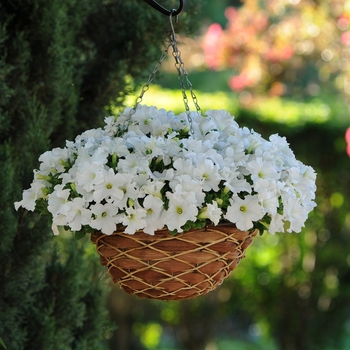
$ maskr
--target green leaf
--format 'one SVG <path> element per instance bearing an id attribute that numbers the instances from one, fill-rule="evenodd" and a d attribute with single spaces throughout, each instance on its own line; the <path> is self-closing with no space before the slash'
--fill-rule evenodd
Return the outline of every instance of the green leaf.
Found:
<path id="1" fill-rule="evenodd" d="M 90 234 L 96 231 L 96 229 L 92 228 L 89 226 L 85 225 L 82 230 L 86 233 L 84 234 Z"/>
<path id="2" fill-rule="evenodd" d="M 85 237 L 86 232 L 83 230 L 82 230 L 75 232 L 75 236 L 74 234 L 76 240 L 79 240 L 83 238 L 84 237 Z"/>
<path id="3" fill-rule="evenodd" d="M 51 213 L 47 210 L 48 204 L 46 200 L 42 198 L 39 198 L 38 200 L 37 198 L 35 210 L 40 212 L 41 215 L 51 215 Z"/>
<path id="4" fill-rule="evenodd" d="M 7 348 L 4 342 L 0 336 L 0 344 L 3 348 L 7 349 Z"/>
<path id="5" fill-rule="evenodd" d="M 200 229 L 204 228 L 206 224 L 206 220 L 204 219 L 202 220 L 198 220 L 195 222 L 191 221 L 187 221 L 186 224 L 183 225 L 182 228 L 184 232 L 188 231 L 193 228 Z"/>

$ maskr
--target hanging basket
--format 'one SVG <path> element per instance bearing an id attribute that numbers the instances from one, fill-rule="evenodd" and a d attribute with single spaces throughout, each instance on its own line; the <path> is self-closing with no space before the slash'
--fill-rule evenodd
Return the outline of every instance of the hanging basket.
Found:
<path id="1" fill-rule="evenodd" d="M 185 233 L 174 236 L 170 235 L 167 229 L 156 231 L 154 236 L 137 231 L 134 235 L 125 234 L 122 229 L 110 235 L 102 234 L 97 232 L 92 235 L 92 242 L 96 244 L 97 251 L 100 255 L 101 264 L 106 267 L 114 283 L 118 283 L 126 292 L 144 298 L 164 300 L 183 300 L 203 295 L 213 290 L 222 283 L 224 279 L 228 277 L 239 262 L 245 255 L 245 250 L 251 243 L 258 231 L 248 232 L 238 230 L 233 224 L 224 223 L 217 226 L 208 226 L 203 229 L 193 229 Z"/>
<path id="2" fill-rule="evenodd" d="M 133 108 L 127 108 L 117 117 L 105 118 L 105 127 L 85 131 L 64 148 L 56 148 L 41 155 L 40 164 L 30 189 L 23 191 L 23 200 L 15 203 L 16 210 L 21 206 L 29 210 L 40 210 L 51 215 L 55 234 L 60 234 L 58 226 L 67 227 L 80 238 L 93 230 L 100 230 L 91 236 L 101 257 L 101 263 L 106 266 L 115 283 L 119 283 L 126 292 L 140 297 L 165 300 L 181 300 L 203 295 L 216 288 L 233 271 L 258 231 L 244 232 L 258 227 L 261 232 L 300 232 L 309 212 L 315 207 L 316 175 L 313 169 L 297 160 L 284 137 L 271 135 L 268 142 L 253 130 L 239 127 L 231 114 L 223 109 L 202 112 L 178 49 L 174 28 L 170 15 L 171 32 L 169 42 L 143 88 Z M 144 96 L 171 47 L 186 112 L 177 115 L 171 111 L 140 105 Z M 192 222 L 217 223 L 224 220 L 229 222 L 181 233 Z M 190 92 L 196 111 L 190 112 L 186 91 Z M 120 223 L 125 229 L 113 231 Z M 179 233 L 173 237 L 168 230 Z"/>

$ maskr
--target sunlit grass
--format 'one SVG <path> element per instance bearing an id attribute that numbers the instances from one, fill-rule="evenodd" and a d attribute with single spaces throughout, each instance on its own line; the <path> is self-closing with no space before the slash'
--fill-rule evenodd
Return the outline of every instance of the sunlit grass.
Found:
<path id="1" fill-rule="evenodd" d="M 308 103 L 290 101 L 275 97 L 273 98 L 261 98 L 253 104 L 252 108 L 257 114 L 258 119 L 262 121 L 273 121 L 282 123 L 286 123 L 291 126 L 296 126 L 306 122 L 323 123 L 329 120 L 331 113 L 330 109 L 328 105 L 319 100 L 315 100 Z"/>
<path id="2" fill-rule="evenodd" d="M 142 104 L 153 105 L 159 108 L 170 110 L 177 114 L 181 113 L 185 111 L 185 107 L 181 90 L 165 89 L 158 85 L 153 85 L 143 96 Z M 224 92 L 202 93 L 204 92 L 193 91 L 197 97 L 199 106 L 203 112 L 210 109 L 224 109 L 234 114 L 236 113 L 238 106 L 238 99 L 233 95 Z M 134 106 L 138 93 L 138 92 L 134 95 L 129 95 L 125 102 L 125 106 Z M 187 97 L 190 110 L 196 111 L 194 103 L 192 101 L 190 92 L 186 92 Z"/>
<path id="3" fill-rule="evenodd" d="M 331 116 L 330 109 L 328 105 L 320 100 L 316 100 L 306 103 L 293 101 L 275 97 L 261 97 L 256 99 L 252 98 L 250 102 L 243 105 L 239 102 L 239 98 L 234 93 L 218 91 L 209 93 L 194 91 L 202 111 L 213 109 L 224 109 L 228 111 L 233 115 L 237 116 L 240 110 L 246 110 L 255 115 L 257 120 L 282 123 L 291 126 L 295 126 L 302 125 L 306 123 L 323 123 L 329 120 Z M 166 89 L 158 85 L 152 85 L 149 90 L 145 93 L 142 100 L 142 104 L 151 105 L 173 111 L 177 114 L 185 111 L 185 107 L 181 90 Z M 135 94 L 129 95 L 125 101 L 125 106 L 132 106 L 134 105 L 139 92 Z M 191 98 L 191 94 L 187 92 L 190 110 L 196 111 L 195 106 Z M 121 109 L 115 109 L 115 114 L 119 113 Z"/>

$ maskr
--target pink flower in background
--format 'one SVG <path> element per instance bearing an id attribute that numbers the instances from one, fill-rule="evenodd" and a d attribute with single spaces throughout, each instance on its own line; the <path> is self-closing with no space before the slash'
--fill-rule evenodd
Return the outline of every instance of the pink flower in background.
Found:
<path id="1" fill-rule="evenodd" d="M 230 88 L 234 91 L 241 91 L 248 87 L 252 87 L 253 86 L 258 82 L 261 77 L 261 72 L 259 68 L 259 67 L 254 59 L 251 59 L 246 63 L 246 67 L 241 71 L 239 75 L 233 76 L 233 77 L 229 79 L 229 84 Z"/>
<path id="2" fill-rule="evenodd" d="M 240 91 L 244 89 L 245 89 L 246 86 L 250 85 L 250 80 L 247 74 L 241 73 L 243 74 L 241 74 L 237 76 L 233 76 L 229 81 L 229 85 L 232 90 L 236 91 Z"/>
<path id="3" fill-rule="evenodd" d="M 222 29 L 220 25 L 221 24 L 215 23 L 211 25 L 210 25 L 204 38 L 203 45 L 204 54 L 205 60 L 207 67 L 214 70 L 218 68 L 219 66 L 219 61 L 217 51 L 218 53 L 218 42 L 220 35 L 221 37 Z"/>
<path id="4" fill-rule="evenodd" d="M 346 151 L 349 157 L 350 157 L 350 127 L 349 127 L 346 132 L 345 135 L 345 139 L 347 144 Z"/>
<path id="5" fill-rule="evenodd" d="M 341 36 L 340 40 L 343 45 L 349 46 L 350 44 L 350 32 L 348 31 L 346 32 L 344 32 Z"/>
<path id="6" fill-rule="evenodd" d="M 232 8 L 231 6 L 226 8 L 224 13 L 225 13 L 226 18 L 230 21 L 232 21 L 236 20 L 236 19 L 238 15 L 238 14 L 237 10 L 233 7 Z"/>
<path id="7" fill-rule="evenodd" d="M 290 59 L 293 55 L 294 54 L 294 50 L 292 46 L 288 45 L 284 46 L 286 47 L 281 48 L 275 47 L 271 47 L 264 55 L 265 59 L 270 60 L 268 61 L 275 62 L 286 61 Z"/>

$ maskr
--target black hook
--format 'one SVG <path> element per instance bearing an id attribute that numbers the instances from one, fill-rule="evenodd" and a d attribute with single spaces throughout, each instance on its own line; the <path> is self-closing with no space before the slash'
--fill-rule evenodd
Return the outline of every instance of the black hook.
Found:
<path id="1" fill-rule="evenodd" d="M 180 4 L 178 9 L 176 10 L 174 9 L 170 11 L 166 9 L 155 1 L 153 0 L 143 0 L 147 3 L 160 12 L 167 16 L 169 16 L 171 15 L 176 17 L 177 16 L 181 13 L 186 3 L 186 1 L 184 0 L 180 0 Z"/>

